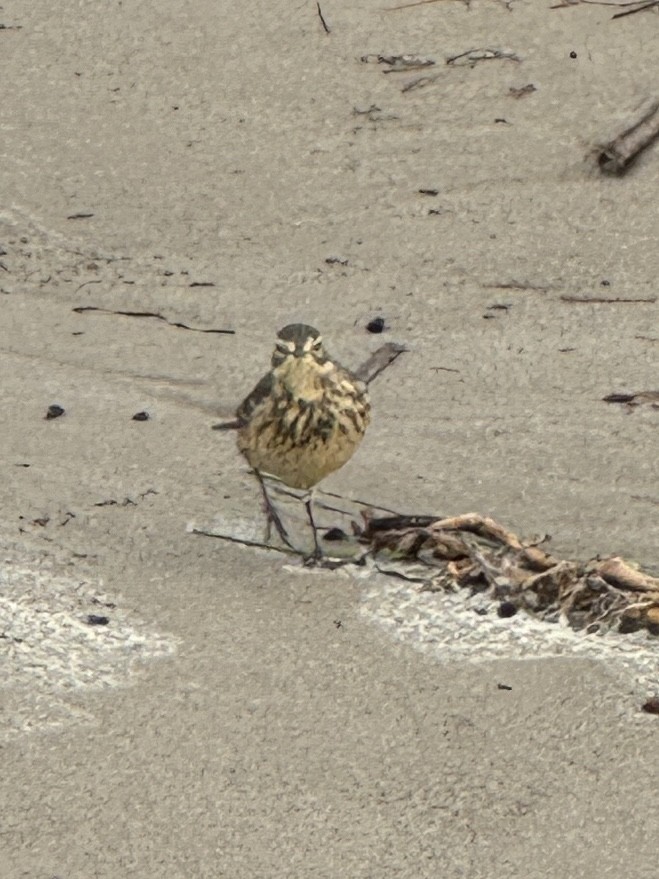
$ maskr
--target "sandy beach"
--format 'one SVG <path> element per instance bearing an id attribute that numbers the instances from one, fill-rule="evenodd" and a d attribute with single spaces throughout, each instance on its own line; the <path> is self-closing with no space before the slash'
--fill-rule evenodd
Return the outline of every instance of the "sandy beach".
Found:
<path id="1" fill-rule="evenodd" d="M 645 698 L 659 694 L 657 637 L 584 642 L 523 621 L 482 620 L 437 596 L 427 600 L 363 572 L 308 570 L 282 555 L 193 534 L 190 524 L 260 525 L 259 491 L 231 436 L 213 431 L 266 371 L 277 329 L 298 320 L 320 328 L 331 352 L 352 367 L 387 340 L 409 349 L 371 385 L 373 420 L 358 454 L 322 488 L 408 514 L 481 512 L 523 535 L 551 535 L 551 547 L 566 558 L 620 555 L 659 576 L 659 409 L 603 402 L 606 395 L 659 390 L 658 145 L 648 148 L 624 177 L 602 175 L 593 156 L 657 96 L 650 74 L 659 64 L 659 6 L 615 20 L 611 6 L 507 0 L 442 1 L 392 9 L 373 1 L 233 4 L 172 0 L 87 4 L 7 1 L 0 11 L 4 83 L 0 177 L 0 341 L 3 417 L 0 421 L 0 613 L 1 879 L 250 879 L 254 877 L 503 879 L 654 878 L 659 800 L 652 779 L 659 718 L 639 710 Z M 365 330 L 374 317 L 385 318 L 383 334 Z"/>

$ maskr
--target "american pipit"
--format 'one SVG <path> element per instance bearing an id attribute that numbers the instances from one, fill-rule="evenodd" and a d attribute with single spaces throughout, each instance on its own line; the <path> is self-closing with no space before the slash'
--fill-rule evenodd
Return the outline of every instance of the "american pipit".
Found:
<path id="1" fill-rule="evenodd" d="M 292 488 L 309 491 L 321 480 L 347 462 L 359 446 L 370 420 L 370 405 L 365 385 L 351 372 L 329 357 L 323 346 L 321 335 L 315 328 L 302 324 L 290 324 L 279 331 L 271 361 L 272 367 L 237 409 L 235 421 L 221 427 L 238 429 L 238 447 L 253 469 L 261 486 L 268 513 L 283 540 L 290 546 L 287 534 L 268 496 L 262 475 L 274 477 Z M 321 556 L 309 493 L 305 505 L 314 540 L 314 558 Z"/>

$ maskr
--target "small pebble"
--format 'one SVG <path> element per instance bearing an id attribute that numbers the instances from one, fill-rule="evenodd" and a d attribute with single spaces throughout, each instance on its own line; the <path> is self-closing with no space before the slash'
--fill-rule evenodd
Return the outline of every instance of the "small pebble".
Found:
<path id="1" fill-rule="evenodd" d="M 516 615 L 518 609 L 514 603 L 509 601 L 504 601 L 500 603 L 497 612 L 500 618 L 508 618 Z"/>
<path id="2" fill-rule="evenodd" d="M 382 333 L 385 328 L 385 321 L 383 317 L 378 317 L 373 319 L 368 323 L 366 327 L 367 331 L 374 334 L 378 334 Z"/>
<path id="3" fill-rule="evenodd" d="M 348 539 L 347 534 L 341 529 L 337 527 L 333 527 L 328 530 L 323 536 L 323 540 L 328 541 L 344 541 Z"/>
<path id="4" fill-rule="evenodd" d="M 48 420 L 55 419 L 65 414 L 64 408 L 57 404 L 53 404 L 48 407 L 48 409 L 44 419 Z"/>
<path id="5" fill-rule="evenodd" d="M 141 422 L 148 421 L 150 417 L 148 412 L 144 411 L 140 411 L 132 416 L 132 420 Z"/>
<path id="6" fill-rule="evenodd" d="M 654 714 L 659 714 L 659 697 L 652 697 L 643 704 L 642 709 L 644 712 Z"/>

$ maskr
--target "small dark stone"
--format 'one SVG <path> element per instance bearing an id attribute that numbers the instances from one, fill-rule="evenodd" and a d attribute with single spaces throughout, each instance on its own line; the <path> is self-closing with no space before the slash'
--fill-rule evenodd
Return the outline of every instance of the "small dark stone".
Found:
<path id="1" fill-rule="evenodd" d="M 577 54 L 574 50 L 569 53 L 569 57 L 572 59 L 576 59 L 577 58 Z"/>
<path id="2" fill-rule="evenodd" d="M 421 194 L 433 197 L 437 196 L 439 194 L 439 190 L 435 189 L 420 189 L 417 191 Z"/>
<path id="3" fill-rule="evenodd" d="M 86 621 L 90 625 L 108 625 L 110 621 L 109 617 L 101 615 L 89 614 Z"/>
<path id="4" fill-rule="evenodd" d="M 642 709 L 644 712 L 652 714 L 659 714 L 659 697 L 651 697 L 643 704 Z"/>
<path id="5" fill-rule="evenodd" d="M 347 534 L 341 529 L 337 527 L 333 527 L 328 530 L 323 536 L 324 541 L 343 541 L 348 540 Z"/>
<path id="6" fill-rule="evenodd" d="M 150 417 L 148 412 L 144 411 L 140 411 L 132 416 L 132 420 L 141 422 L 148 421 Z"/>
<path id="7" fill-rule="evenodd" d="M 383 317 L 377 317 L 368 322 L 366 328 L 368 332 L 375 334 L 379 334 L 383 332 L 385 328 L 385 321 Z"/>
<path id="8" fill-rule="evenodd" d="M 497 683 L 497 688 L 500 690 L 512 691 L 512 687 L 506 684 L 501 683 Z"/>
<path id="9" fill-rule="evenodd" d="M 606 287 L 610 286 L 610 281 L 603 279 L 600 283 L 600 285 Z"/>
<path id="10" fill-rule="evenodd" d="M 509 618 L 517 614 L 518 608 L 514 603 L 510 601 L 502 601 L 499 606 L 497 610 L 499 617 L 504 618 Z"/>
<path id="11" fill-rule="evenodd" d="M 48 420 L 55 419 L 65 414 L 64 408 L 57 404 L 53 404 L 48 407 L 48 409 L 44 419 Z"/>
<path id="12" fill-rule="evenodd" d="M 630 615 L 622 615 L 618 624 L 617 631 L 622 634 L 626 634 L 638 631 L 644 628 L 644 623 L 640 615 L 636 618 Z"/>

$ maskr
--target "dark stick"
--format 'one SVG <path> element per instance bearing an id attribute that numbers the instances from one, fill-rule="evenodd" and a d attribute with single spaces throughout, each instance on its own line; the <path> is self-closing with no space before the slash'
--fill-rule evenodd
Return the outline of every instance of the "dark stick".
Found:
<path id="1" fill-rule="evenodd" d="M 400 516 L 382 517 L 375 517 L 368 520 L 364 533 L 366 537 L 371 537 L 377 532 L 393 530 L 403 530 L 409 528 L 418 528 L 422 529 L 427 528 L 436 522 L 441 520 L 443 516 L 411 515 L 398 515 Z"/>
<path id="2" fill-rule="evenodd" d="M 624 131 L 617 137 L 601 148 L 597 156 L 597 162 L 602 172 L 615 175 L 623 175 L 643 150 L 659 137 L 659 101 L 655 101 L 646 111 L 640 120 Z M 620 14 L 632 14 L 628 12 Z"/>
<path id="3" fill-rule="evenodd" d="M 224 334 L 235 335 L 235 330 L 229 329 L 209 329 L 192 327 L 180 322 L 170 321 L 162 315 L 158 313 L 145 311 L 115 310 L 92 306 L 77 306 L 72 309 L 73 312 L 80 314 L 91 312 L 96 312 L 100 314 L 123 316 L 138 318 L 153 318 L 164 322 L 173 327 L 204 333 L 215 334 Z"/>
<path id="4" fill-rule="evenodd" d="M 578 304 L 604 304 L 627 303 L 644 303 L 653 304 L 657 302 L 657 297 L 645 298 L 624 298 L 618 297 L 614 298 L 592 297 L 580 297 L 569 295 L 563 295 L 559 297 L 561 301 Z"/>
<path id="5" fill-rule="evenodd" d="M 299 552 L 293 549 L 286 547 L 280 547 L 252 540 L 241 538 L 226 534 L 219 534 L 199 528 L 192 528 L 191 533 L 203 536 L 212 537 L 245 546 L 259 548 L 291 555 L 300 556 Z"/>
<path id="6" fill-rule="evenodd" d="M 328 34 L 331 32 L 324 18 L 319 2 L 317 2 L 317 9 L 319 18 L 326 33 Z"/>
<path id="7" fill-rule="evenodd" d="M 612 20 L 616 19 L 642 11 L 643 11 L 659 4 L 659 0 L 648 0 L 650 1 L 634 9 L 626 10 L 622 12 L 617 13 L 612 16 Z"/>

